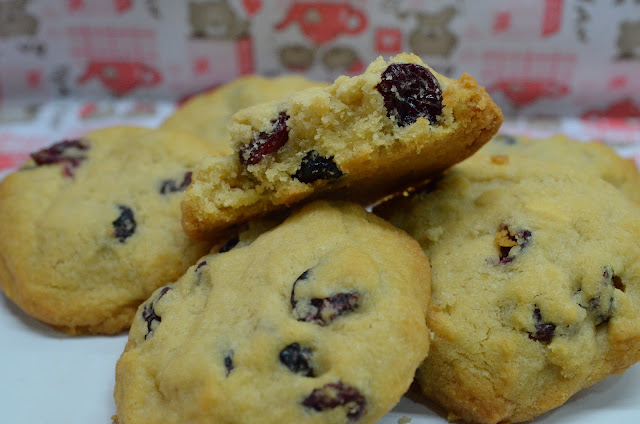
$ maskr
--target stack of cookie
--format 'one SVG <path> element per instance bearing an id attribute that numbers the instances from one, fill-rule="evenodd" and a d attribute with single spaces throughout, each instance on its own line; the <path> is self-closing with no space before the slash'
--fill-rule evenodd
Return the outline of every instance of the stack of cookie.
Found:
<path id="1" fill-rule="evenodd" d="M 246 422 L 373 423 L 390 411 L 415 378 L 425 395 L 450 411 L 450 417 L 485 423 L 528 420 L 566 401 L 572 394 L 612 373 L 621 372 L 640 359 L 640 258 L 637 170 L 605 147 L 562 140 L 541 143 L 502 137 L 486 145 L 502 123 L 501 111 L 470 75 L 455 81 L 438 74 L 413 55 L 401 54 L 387 61 L 379 58 L 361 75 L 324 85 L 299 78 L 247 78 L 188 102 L 159 129 L 115 128 L 94 132 L 79 140 L 67 140 L 32 155 L 32 160 L 0 184 L 0 286 L 26 312 L 70 334 L 119 332 L 131 325 L 128 344 L 116 367 L 115 398 L 119 423 Z M 374 209 L 376 216 L 362 207 L 400 192 Z"/>

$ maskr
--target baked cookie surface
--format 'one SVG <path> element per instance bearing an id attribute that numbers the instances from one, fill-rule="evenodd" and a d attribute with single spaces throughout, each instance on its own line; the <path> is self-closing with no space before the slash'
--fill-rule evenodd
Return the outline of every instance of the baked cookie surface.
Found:
<path id="1" fill-rule="evenodd" d="M 220 422 L 249 423 L 373 423 L 394 407 L 413 380 L 415 370 L 428 351 L 428 331 L 424 320 L 429 300 L 429 263 L 416 241 L 354 204 L 317 201 L 297 211 L 282 224 L 258 236 L 253 242 L 204 257 L 175 283 L 159 289 L 139 308 L 130 332 L 128 344 L 116 367 L 115 401 L 120 424 Z"/>
<path id="2" fill-rule="evenodd" d="M 191 134 L 132 127 L 115 127 L 91 132 L 81 139 L 64 141 L 32 154 L 32 159 L 21 169 L 7 176 L 0 184 L 0 285 L 6 295 L 27 313 L 67 333 L 115 333 L 128 328 L 137 308 L 156 288 L 176 279 L 210 248 L 210 243 L 190 240 L 183 232 L 180 223 L 180 199 L 191 178 L 191 170 L 201 157 L 216 154 L 216 150 Z"/>
<path id="3" fill-rule="evenodd" d="M 204 237 L 268 212 L 281 209 L 313 196 L 329 196 L 364 202 L 370 202 L 412 183 L 447 168 L 469 156 L 490 139 L 502 123 L 502 112 L 471 76 L 463 74 L 460 80 L 449 79 L 432 71 L 415 55 L 401 54 L 387 61 L 380 58 L 370 64 L 364 74 L 353 77 L 339 77 L 330 87 L 309 89 L 297 93 L 280 102 L 273 102 L 242 110 L 234 115 L 229 126 L 234 153 L 224 158 L 210 158 L 203 161 L 194 173 L 194 181 L 185 194 L 183 205 L 183 226 L 188 234 L 194 237 Z"/>
<path id="4" fill-rule="evenodd" d="M 160 128 L 187 131 L 194 133 L 210 143 L 217 148 L 222 149 L 225 154 L 231 154 L 230 137 L 227 127 L 228 122 L 233 114 L 242 109 L 262 103 L 282 99 L 300 90 L 326 85 L 326 83 L 309 80 L 301 76 L 291 75 L 271 78 L 252 75 L 237 79 L 210 92 L 195 96 L 189 100 L 183 105 L 162 124 Z"/>
<path id="5" fill-rule="evenodd" d="M 633 201 L 640 202 L 640 174 L 632 159 L 622 158 L 609 146 L 596 142 L 582 142 L 563 135 L 559 135 L 542 139 L 535 139 L 506 135 L 497 135 L 479 151 L 491 155 L 516 155 L 555 162 L 572 167 L 578 170 L 603 179 L 617 188 Z"/>
<path id="6" fill-rule="evenodd" d="M 576 392 L 614 373 L 621 373 L 640 359 L 640 222 L 636 206 L 608 183 L 560 164 L 510 155 L 503 162 L 480 152 L 415 194 L 394 199 L 379 206 L 375 212 L 411 235 L 421 244 L 432 264 L 432 298 L 427 323 L 433 334 L 429 355 L 419 369 L 416 378 L 428 398 L 435 400 L 454 415 L 471 422 L 488 423 L 527 421 L 563 403 Z"/>

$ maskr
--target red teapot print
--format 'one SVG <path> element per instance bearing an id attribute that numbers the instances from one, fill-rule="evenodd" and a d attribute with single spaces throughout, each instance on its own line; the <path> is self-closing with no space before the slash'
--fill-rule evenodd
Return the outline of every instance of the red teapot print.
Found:
<path id="1" fill-rule="evenodd" d="M 512 104 L 518 107 L 526 106 L 542 98 L 557 98 L 566 95 L 569 91 L 569 87 L 565 84 L 553 80 L 545 79 L 529 79 L 525 80 L 517 79 L 511 80 L 503 80 L 496 83 L 489 87 L 488 91 L 492 92 L 497 91 L 502 91 L 506 98 L 510 100 Z"/>
<path id="2" fill-rule="evenodd" d="M 121 62 L 110 62 L 94 61 L 89 63 L 85 72 L 78 80 L 78 83 L 82 84 L 94 78 L 98 78 L 104 86 L 108 88 L 115 96 L 121 96 L 126 94 L 138 87 L 145 86 L 154 86 L 159 84 L 162 80 L 161 74 L 155 69 L 143 63 Z"/>
<path id="3" fill-rule="evenodd" d="M 282 21 L 275 26 L 275 30 L 282 30 L 294 23 L 298 23 L 303 34 L 317 44 L 322 44 L 330 41 L 342 34 L 352 35 L 360 33 L 366 28 L 368 23 L 366 15 L 361 11 L 349 5 L 337 3 L 306 3 L 304 4 L 294 3 Z"/>

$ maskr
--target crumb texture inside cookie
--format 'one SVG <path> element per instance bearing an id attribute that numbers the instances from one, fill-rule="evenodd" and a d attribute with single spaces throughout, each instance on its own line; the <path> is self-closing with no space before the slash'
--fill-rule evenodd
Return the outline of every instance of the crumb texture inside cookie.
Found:
<path id="1" fill-rule="evenodd" d="M 371 63 L 363 74 L 355 77 L 339 77 L 332 85 L 322 88 L 311 88 L 292 95 L 285 100 L 268 103 L 242 110 L 234 115 L 229 126 L 234 154 L 218 161 L 203 161 L 194 174 L 194 181 L 187 191 L 183 205 L 183 225 L 187 233 L 194 237 L 206 237 L 223 228 L 273 210 L 283 209 L 312 196 L 344 198 L 364 203 L 375 201 L 393 191 L 443 170 L 473 153 L 496 132 L 502 120 L 501 112 L 475 80 L 466 74 L 458 81 L 439 75 L 413 55 L 401 54 L 387 62 L 381 58 Z"/>

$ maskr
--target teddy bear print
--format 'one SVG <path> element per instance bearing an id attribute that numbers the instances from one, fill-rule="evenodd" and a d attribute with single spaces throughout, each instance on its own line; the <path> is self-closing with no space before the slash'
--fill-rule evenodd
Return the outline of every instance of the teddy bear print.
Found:
<path id="1" fill-rule="evenodd" d="M 32 36 L 36 34 L 38 26 L 38 21 L 25 10 L 27 4 L 29 0 L 9 0 L 0 2 L 0 39 L 18 36 Z"/>
<path id="2" fill-rule="evenodd" d="M 620 23 L 618 35 L 616 42 L 617 48 L 617 60 L 629 60 L 640 59 L 640 20 L 637 21 L 624 21 Z"/>
<path id="3" fill-rule="evenodd" d="M 452 7 L 446 7 L 439 12 L 431 14 L 427 13 L 416 13 L 417 26 L 410 32 L 409 39 L 409 45 L 414 53 L 421 56 L 436 56 L 449 57 L 455 48 L 458 42 L 457 37 L 447 26 L 456 14 L 456 9 Z"/>
<path id="4" fill-rule="evenodd" d="M 249 22 L 238 17 L 237 13 L 232 9 L 227 0 L 216 0 L 204 2 L 189 2 L 189 18 L 192 29 L 192 37 L 196 38 L 226 40 L 236 40 L 242 38 L 248 34 Z"/>
<path id="5" fill-rule="evenodd" d="M 282 47 L 279 52 L 281 64 L 289 71 L 306 71 L 311 67 L 315 59 L 316 49 L 313 47 L 309 47 L 299 44 L 293 44 Z"/>

